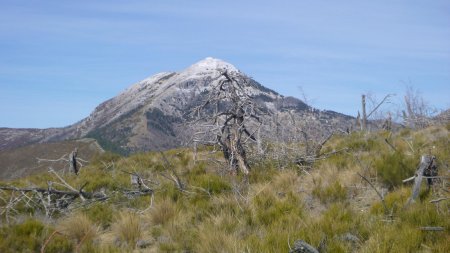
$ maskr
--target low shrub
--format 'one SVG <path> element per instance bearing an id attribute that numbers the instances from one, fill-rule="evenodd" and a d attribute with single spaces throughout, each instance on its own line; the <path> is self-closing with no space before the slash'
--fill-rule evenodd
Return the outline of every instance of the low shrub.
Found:
<path id="1" fill-rule="evenodd" d="M 375 160 L 374 166 L 383 183 L 391 189 L 394 187 L 402 185 L 402 180 L 412 176 L 416 170 L 418 165 L 419 158 L 412 156 L 408 156 L 401 152 L 394 152 L 381 155 L 382 156 Z"/>
<path id="2" fill-rule="evenodd" d="M 10 227 L 7 226 L 2 228 L 1 232 L 1 236 L 0 245 L 1 252 L 36 252 L 40 250 L 41 245 L 40 240 L 45 228 L 43 224 L 38 221 L 34 220 L 28 220 L 20 224 L 14 225 Z"/>

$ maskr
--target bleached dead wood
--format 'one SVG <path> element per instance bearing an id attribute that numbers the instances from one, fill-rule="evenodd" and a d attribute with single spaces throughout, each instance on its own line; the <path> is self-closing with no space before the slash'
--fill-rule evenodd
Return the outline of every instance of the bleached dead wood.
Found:
<path id="1" fill-rule="evenodd" d="M 450 199 L 450 197 L 443 197 L 441 198 L 435 199 L 430 201 L 430 203 L 438 203 L 442 201 L 444 201 Z"/>
<path id="2" fill-rule="evenodd" d="M 247 142 L 253 142 L 257 143 L 256 135 L 261 124 L 259 116 L 262 114 L 257 104 L 248 93 L 248 86 L 252 85 L 249 79 L 237 73 L 231 72 L 224 70 L 219 76 L 211 81 L 212 88 L 206 100 L 194 108 L 189 114 L 194 120 L 189 124 L 195 130 L 192 138 L 194 143 L 206 145 L 215 145 L 219 146 L 228 165 L 230 172 L 234 174 L 240 172 L 246 175 L 250 172 L 250 168 L 247 158 Z M 251 124 L 253 129 L 249 129 Z"/>
<path id="3" fill-rule="evenodd" d="M 79 157 L 78 156 L 78 148 L 76 148 L 69 154 L 64 154 L 64 155 L 57 159 L 49 159 L 36 157 L 38 163 L 46 162 L 49 163 L 55 163 L 62 162 L 69 166 L 69 171 L 74 174 L 78 175 L 79 171 L 84 165 L 84 163 L 88 163 L 89 162 Z"/>
<path id="4" fill-rule="evenodd" d="M 426 169 L 430 166 L 432 162 L 432 157 L 430 156 L 424 155 L 421 157 L 421 161 L 418 169 L 415 176 L 414 180 L 414 184 L 411 196 L 408 202 L 409 203 L 410 203 L 414 202 L 417 198 L 419 194 L 420 190 L 420 188 L 424 174 L 425 169 Z"/>

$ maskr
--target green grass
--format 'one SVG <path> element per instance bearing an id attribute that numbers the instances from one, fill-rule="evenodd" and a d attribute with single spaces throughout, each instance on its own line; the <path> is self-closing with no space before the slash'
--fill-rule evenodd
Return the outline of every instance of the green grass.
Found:
<path id="1" fill-rule="evenodd" d="M 324 252 L 449 252 L 450 201 L 442 201 L 437 205 L 429 202 L 438 195 L 447 196 L 445 192 L 423 190 L 416 203 L 406 206 L 411 190 L 411 185 L 402 185 L 401 180 L 413 175 L 422 152 L 436 155 L 442 174 L 450 163 L 449 136 L 447 128 L 432 128 L 419 131 L 404 130 L 389 137 L 398 151 L 391 150 L 384 141 L 388 134 L 383 132 L 364 135 L 357 133 L 347 136 L 334 136 L 323 151 L 337 150 L 347 147 L 351 149 L 349 153 L 344 152 L 317 163 L 308 171 L 299 170 L 297 166 L 284 162 L 282 171 L 277 160 L 252 161 L 252 171 L 248 178 L 219 173 L 216 165 L 205 162 L 193 163 L 191 150 L 179 149 L 164 152 L 170 164 L 166 164 L 159 152 L 139 153 L 126 158 L 109 153 L 98 156 L 76 176 L 64 175 L 67 182 L 75 187 L 79 187 L 88 181 L 84 191 L 102 191 L 110 197 L 107 201 L 83 205 L 66 215 L 58 214 L 51 219 L 43 218 L 41 210 L 29 210 L 23 206 L 8 224 L 3 215 L 0 230 L 0 252 L 39 252 L 44 242 L 55 231 L 59 232 L 47 245 L 46 252 L 74 252 L 76 248 L 81 252 L 140 252 L 136 247 L 137 240 L 148 241 L 150 246 L 142 252 L 287 252 L 296 239 L 301 239 Z M 121 170 L 138 173 L 156 184 L 148 183 L 155 191 L 152 207 L 150 196 L 129 198 L 118 193 L 124 189 L 133 189 L 129 175 Z M 44 173 L 10 183 L 25 186 L 31 184 L 44 188 L 48 180 L 56 180 L 50 174 Z M 392 219 L 386 216 L 383 206 L 373 189 L 357 176 L 357 172 L 362 173 L 370 179 L 378 190 L 386 192 L 385 202 Z M 181 191 L 160 173 L 170 176 L 169 166 L 174 169 L 186 186 L 185 192 Z M 424 226 L 436 226 L 445 227 L 443 232 L 428 232 L 419 230 Z M 7 192 L 0 192 L 0 205 L 4 208 L 10 196 Z M 414 153 L 404 139 L 409 138 L 413 146 Z M 204 148 L 200 156 L 204 156 L 209 148 Z"/>

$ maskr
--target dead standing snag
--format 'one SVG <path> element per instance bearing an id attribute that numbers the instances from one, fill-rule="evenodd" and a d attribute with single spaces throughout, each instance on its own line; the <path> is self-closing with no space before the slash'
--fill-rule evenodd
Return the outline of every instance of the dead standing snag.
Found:
<path id="1" fill-rule="evenodd" d="M 201 105 L 195 107 L 191 114 L 196 118 L 193 124 L 195 130 L 202 129 L 194 134 L 194 143 L 219 146 L 228 165 L 231 173 L 237 174 L 239 171 L 246 175 L 250 173 L 250 167 L 247 160 L 246 143 L 250 141 L 256 142 L 255 134 L 261 123 L 259 117 L 262 113 L 252 96 L 249 95 L 247 88 L 253 85 L 248 78 L 234 72 L 228 72 L 225 70 L 220 75 L 210 91 L 206 101 L 203 101 Z M 256 128 L 256 130 L 250 131 L 249 126 Z"/>

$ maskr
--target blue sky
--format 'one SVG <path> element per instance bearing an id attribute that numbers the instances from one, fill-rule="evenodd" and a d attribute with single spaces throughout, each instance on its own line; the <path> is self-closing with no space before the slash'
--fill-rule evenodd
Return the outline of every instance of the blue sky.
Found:
<path id="1" fill-rule="evenodd" d="M 439 109 L 450 108 L 450 1 L 395 1 L 322 1 L 230 1 L 68 1 L 0 0 L 0 127 L 59 127 L 71 124 L 87 116 L 100 103 L 116 95 L 133 83 L 159 72 L 181 70 L 208 56 L 222 59 L 231 63 L 264 85 L 285 95 L 302 97 L 301 88 L 315 107 L 330 109 L 355 116 L 359 108 L 361 94 L 370 92 L 380 99 L 386 93 L 396 93 L 395 104 L 399 104 L 408 84 L 421 91 L 424 98 Z"/>

